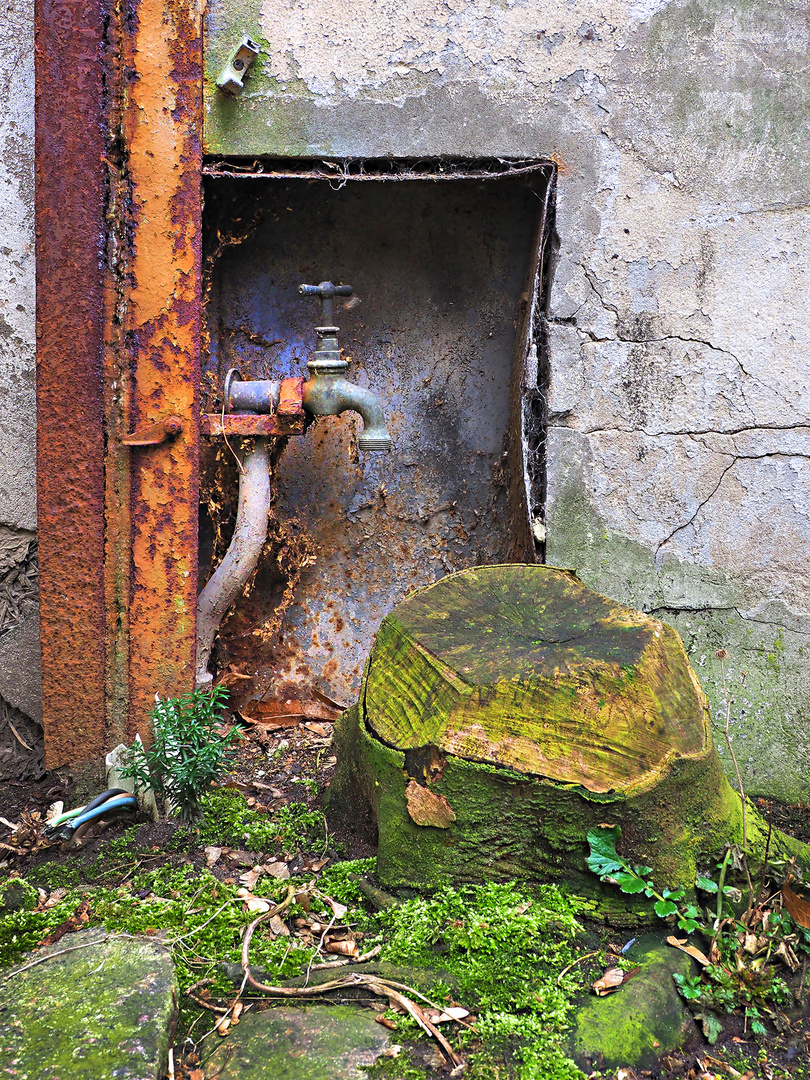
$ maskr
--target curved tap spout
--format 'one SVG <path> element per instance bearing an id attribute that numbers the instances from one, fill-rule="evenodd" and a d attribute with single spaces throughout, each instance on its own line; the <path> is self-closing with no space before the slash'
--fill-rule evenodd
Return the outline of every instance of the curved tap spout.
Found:
<path id="1" fill-rule="evenodd" d="M 386 428 L 383 409 L 377 395 L 345 378 L 341 374 L 320 371 L 313 373 L 312 378 L 303 384 L 303 407 L 316 416 L 336 415 L 349 410 L 359 413 L 364 421 L 364 430 L 358 440 L 358 448 L 367 451 L 389 451 L 393 443 Z"/>
<path id="2" fill-rule="evenodd" d="M 345 378 L 344 374 L 349 362 L 342 357 L 336 336 L 338 328 L 330 326 L 316 327 L 318 346 L 314 354 L 314 359 L 307 364 L 311 379 L 304 383 L 302 401 L 304 408 L 314 415 L 336 415 L 348 410 L 356 411 L 363 417 L 364 430 L 358 441 L 358 448 L 367 451 L 386 451 L 391 449 L 392 443 L 386 428 L 383 410 L 377 395 Z"/>

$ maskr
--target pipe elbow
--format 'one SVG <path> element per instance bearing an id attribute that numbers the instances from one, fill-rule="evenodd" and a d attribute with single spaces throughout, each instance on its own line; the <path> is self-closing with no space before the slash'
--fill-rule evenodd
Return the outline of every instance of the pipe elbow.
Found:
<path id="1" fill-rule="evenodd" d="M 393 444 L 386 427 L 384 413 L 380 400 L 374 392 L 341 377 L 335 379 L 316 375 L 303 385 L 303 405 L 312 415 L 338 415 L 345 411 L 356 411 L 363 419 L 364 429 L 358 440 L 358 448 L 365 451 L 389 451 Z"/>

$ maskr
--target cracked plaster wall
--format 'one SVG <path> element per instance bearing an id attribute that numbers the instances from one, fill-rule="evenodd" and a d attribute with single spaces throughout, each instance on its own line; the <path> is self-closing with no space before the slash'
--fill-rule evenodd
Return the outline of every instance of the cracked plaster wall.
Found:
<path id="1" fill-rule="evenodd" d="M 206 140 L 211 153 L 337 156 L 553 156 L 560 168 L 556 219 L 559 244 L 550 302 L 547 561 L 575 568 L 589 586 L 660 614 L 680 630 L 715 707 L 722 697 L 715 648 L 727 647 L 729 679 L 749 671 L 733 712 L 736 744 L 750 791 L 797 798 L 810 795 L 810 727 L 806 673 L 810 602 L 807 556 L 810 537 L 810 391 L 805 371 L 810 335 L 807 210 L 810 7 L 764 0 L 606 0 L 599 4 L 542 0 L 409 0 L 210 0 Z M 226 101 L 211 83 L 240 32 L 259 38 L 264 50 L 239 101 Z"/>
<path id="2" fill-rule="evenodd" d="M 26 740 L 41 738 L 37 723 L 41 714 L 36 566 L 36 468 L 34 196 L 34 33 L 32 0 L 6 0 L 0 25 L 0 302 L 0 776 L 19 775 L 20 745 L 6 728 L 10 714 Z"/>

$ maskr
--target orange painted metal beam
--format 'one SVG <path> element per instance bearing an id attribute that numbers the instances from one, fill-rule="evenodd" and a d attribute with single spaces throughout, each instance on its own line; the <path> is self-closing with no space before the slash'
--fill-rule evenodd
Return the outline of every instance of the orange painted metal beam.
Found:
<path id="1" fill-rule="evenodd" d="M 172 439 L 153 445 L 130 447 L 132 569 L 130 583 L 128 680 L 129 702 L 128 733 L 143 732 L 156 695 L 177 695 L 194 688 L 194 669 L 199 487 L 198 462 L 199 364 L 201 303 L 201 203 L 202 43 L 199 0 L 139 0 L 124 54 L 131 73 L 122 123 L 130 188 L 131 233 L 125 303 L 126 346 L 130 362 L 130 431 L 146 429 L 170 416 L 182 418 L 182 427 Z"/>

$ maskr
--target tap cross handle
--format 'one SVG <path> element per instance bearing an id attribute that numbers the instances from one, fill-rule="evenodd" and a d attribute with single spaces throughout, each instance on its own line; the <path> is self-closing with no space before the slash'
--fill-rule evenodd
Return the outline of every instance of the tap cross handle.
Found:
<path id="1" fill-rule="evenodd" d="M 333 297 L 338 296 L 352 296 L 353 288 L 348 285 L 336 285 L 326 280 L 318 285 L 309 285 L 303 284 L 299 286 L 299 294 L 306 296 L 319 296 L 321 303 L 321 326 L 333 326 Z"/>

